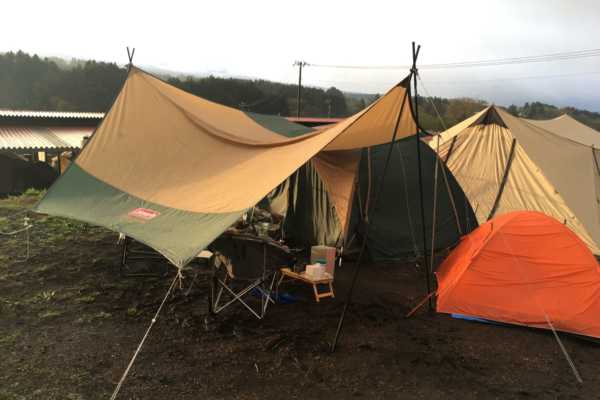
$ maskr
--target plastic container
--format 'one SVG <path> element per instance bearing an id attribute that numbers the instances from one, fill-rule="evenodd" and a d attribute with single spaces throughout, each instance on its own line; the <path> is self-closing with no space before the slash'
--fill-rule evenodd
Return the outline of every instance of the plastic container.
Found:
<path id="1" fill-rule="evenodd" d="M 322 279 L 325 275 L 326 270 L 326 266 L 322 264 L 318 263 L 314 263 L 316 264 L 310 264 L 306 265 L 305 273 L 309 278 L 314 279 Z"/>
<path id="2" fill-rule="evenodd" d="M 336 249 L 335 247 L 323 246 L 311 246 L 311 256 L 310 260 L 311 264 L 318 263 L 325 265 L 325 271 L 332 277 L 334 276 Z"/>

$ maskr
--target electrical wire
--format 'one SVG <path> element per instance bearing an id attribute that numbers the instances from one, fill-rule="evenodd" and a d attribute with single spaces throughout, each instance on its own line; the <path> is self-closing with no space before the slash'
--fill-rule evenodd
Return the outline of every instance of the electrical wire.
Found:
<path id="1" fill-rule="evenodd" d="M 600 74 L 600 71 L 590 71 L 586 72 L 567 74 L 541 75 L 527 76 L 522 77 L 506 78 L 485 79 L 479 80 L 475 80 L 447 81 L 428 81 L 428 84 L 439 85 L 455 85 L 474 84 L 478 84 L 488 82 L 493 82 L 512 81 L 534 79 L 550 79 L 557 78 L 574 77 L 586 75 L 596 75 Z"/>
<path id="2" fill-rule="evenodd" d="M 555 53 L 532 56 L 514 57 L 483 60 L 430 64 L 421 64 L 418 69 L 450 69 L 459 68 L 482 67 L 519 64 L 531 63 L 548 62 L 586 58 L 600 56 L 600 49 L 589 49 L 569 52 Z M 386 70 L 411 69 L 411 65 L 343 65 L 321 64 L 314 64 L 308 63 L 307 66 L 319 68 L 348 69 L 355 69 L 370 70 L 375 69 Z"/>

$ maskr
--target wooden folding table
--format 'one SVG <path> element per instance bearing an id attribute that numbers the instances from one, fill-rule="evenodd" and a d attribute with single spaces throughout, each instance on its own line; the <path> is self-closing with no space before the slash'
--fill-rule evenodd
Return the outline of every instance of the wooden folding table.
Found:
<path id="1" fill-rule="evenodd" d="M 331 297 L 335 297 L 333 287 L 333 277 L 327 273 L 325 277 L 319 279 L 315 279 L 308 275 L 303 272 L 298 273 L 293 271 L 289 268 L 282 268 L 280 271 L 281 276 L 278 282 L 277 287 L 283 282 L 285 278 L 293 279 L 301 281 L 310 285 L 312 285 L 315 298 L 316 302 L 320 302 L 321 298 Z M 330 290 L 323 292 L 319 292 L 317 285 L 327 285 Z"/>

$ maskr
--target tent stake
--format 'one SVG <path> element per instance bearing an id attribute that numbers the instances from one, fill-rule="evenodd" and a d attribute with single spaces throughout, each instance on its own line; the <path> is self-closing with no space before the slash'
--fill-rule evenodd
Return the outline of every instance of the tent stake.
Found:
<path id="1" fill-rule="evenodd" d="M 411 310 L 405 316 L 405 318 L 409 318 L 430 299 L 435 293 L 436 292 L 431 292 L 425 297 Z"/>
<path id="2" fill-rule="evenodd" d="M 418 69 L 417 71 L 416 64 L 420 49 L 420 45 L 415 48 L 415 42 L 412 42 L 412 48 L 413 62 L 411 71 L 414 84 L 414 93 L 415 99 L 414 103 L 415 109 L 415 117 L 417 125 L 416 141 L 419 184 L 420 205 L 422 229 L 423 249 L 423 254 L 426 277 L 426 285 L 427 293 L 431 293 L 431 284 L 429 266 L 427 252 L 425 220 L 424 210 L 423 187 L 420 141 L 420 130 L 419 121 L 418 102 L 417 79 Z M 429 311 L 433 310 L 433 304 L 430 296 L 428 300 Z"/>
<path id="3" fill-rule="evenodd" d="M 341 334 L 346 313 L 349 306 L 360 269 L 361 268 L 368 238 L 369 224 L 369 209 L 364 209 L 364 217 L 360 222 L 360 228 L 363 239 L 361 247 L 354 271 L 351 283 L 338 324 L 334 338 L 330 348 L 331 352 L 335 352 L 338 340 Z M 409 80 L 395 124 L 391 140 L 388 146 L 388 151 L 385 164 L 377 190 L 373 199 L 373 209 L 377 208 L 379 196 L 382 191 L 386 174 L 395 142 L 398 128 L 406 103 L 410 101 L 408 94 L 410 90 L 410 80 Z"/>

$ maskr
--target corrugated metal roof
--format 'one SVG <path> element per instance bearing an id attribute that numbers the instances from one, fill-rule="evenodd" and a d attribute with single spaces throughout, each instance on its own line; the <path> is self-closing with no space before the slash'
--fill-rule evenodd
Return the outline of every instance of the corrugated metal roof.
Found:
<path id="1" fill-rule="evenodd" d="M 72 128 L 66 127 L 48 128 L 44 127 L 24 126 L 0 126 L 0 149 L 8 149 L 12 150 L 25 149 L 62 149 L 77 148 L 81 147 L 81 139 L 85 136 L 89 136 L 93 133 L 93 128 L 81 127 Z"/>
<path id="2" fill-rule="evenodd" d="M 57 137 L 61 140 L 69 145 L 74 148 L 81 148 L 82 144 L 83 137 L 91 137 L 95 129 L 94 127 L 49 127 L 48 129 Z"/>
<path id="3" fill-rule="evenodd" d="M 0 118 L 4 117 L 15 118 L 40 118 L 75 119 L 101 119 L 104 117 L 104 113 L 94 112 L 74 112 L 52 111 L 17 110 L 0 109 Z"/>

